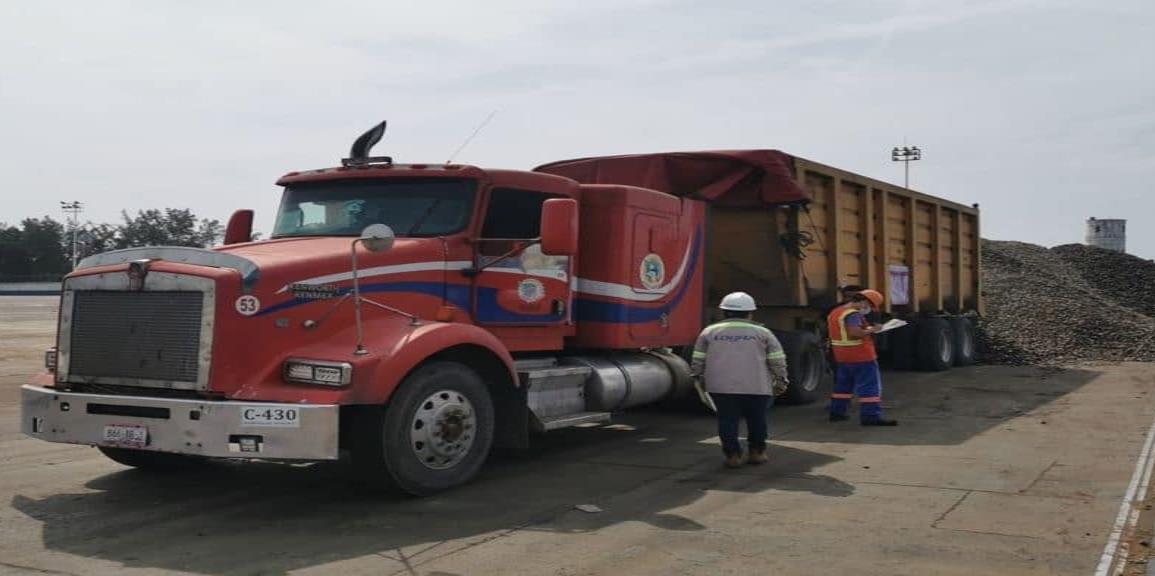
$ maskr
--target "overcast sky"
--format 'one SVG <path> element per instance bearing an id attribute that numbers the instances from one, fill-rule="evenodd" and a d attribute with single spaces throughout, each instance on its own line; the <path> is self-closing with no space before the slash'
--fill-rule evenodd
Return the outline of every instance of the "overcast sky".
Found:
<path id="1" fill-rule="evenodd" d="M 275 179 L 287 171 L 336 165 L 359 133 L 381 119 L 389 119 L 389 131 L 377 149 L 401 162 L 443 162 L 492 111 L 497 115 L 456 160 L 493 167 L 528 168 L 546 161 L 591 155 L 719 148 L 772 148 L 900 184 L 902 167 L 890 161 L 890 147 L 906 142 L 924 149 L 924 160 L 912 166 L 912 188 L 960 202 L 982 204 L 984 236 L 1052 245 L 1082 241 L 1086 217 L 1128 218 L 1128 251 L 1155 259 L 1155 0 L 1092 0 L 838 0 L 711 2 L 633 0 L 426 2 L 164 2 L 38 2 L 9 0 L 0 5 L 0 163 L 4 179 L 0 222 L 47 214 L 60 218 L 59 200 L 82 200 L 87 220 L 114 221 L 122 209 L 185 207 L 223 221 L 236 208 L 256 208 L 259 228 L 267 233 L 279 197 Z"/>

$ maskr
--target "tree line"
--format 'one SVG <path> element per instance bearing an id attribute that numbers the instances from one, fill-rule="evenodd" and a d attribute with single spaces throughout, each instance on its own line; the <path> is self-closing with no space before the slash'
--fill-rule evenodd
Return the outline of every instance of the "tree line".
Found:
<path id="1" fill-rule="evenodd" d="M 189 209 L 140 210 L 134 216 L 122 211 L 122 223 L 116 224 L 84 222 L 75 228 L 78 260 L 90 255 L 117 249 L 157 245 L 203 247 L 214 245 L 223 235 L 223 227 L 219 221 L 211 219 L 198 219 Z M 54 281 L 71 271 L 73 228 L 69 225 L 45 215 L 43 218 L 25 218 L 18 227 L 0 223 L 0 281 Z"/>

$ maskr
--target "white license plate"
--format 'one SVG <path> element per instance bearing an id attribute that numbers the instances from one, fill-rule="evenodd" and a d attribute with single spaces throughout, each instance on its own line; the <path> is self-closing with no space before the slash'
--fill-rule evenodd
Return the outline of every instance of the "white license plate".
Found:
<path id="1" fill-rule="evenodd" d="M 294 407 L 273 407 L 256 405 L 241 408 L 241 425 L 255 427 L 269 427 L 298 428 L 300 424 L 300 411 Z"/>
<path id="2" fill-rule="evenodd" d="M 133 448 L 143 448 L 147 446 L 148 442 L 148 431 L 146 426 L 136 425 L 106 425 L 103 430 L 103 444 Z"/>

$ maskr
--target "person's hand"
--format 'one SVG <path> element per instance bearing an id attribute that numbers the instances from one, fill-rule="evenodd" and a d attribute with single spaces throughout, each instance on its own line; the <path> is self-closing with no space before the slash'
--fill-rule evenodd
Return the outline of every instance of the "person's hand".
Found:
<path id="1" fill-rule="evenodd" d="M 775 379 L 772 389 L 774 395 L 779 396 L 783 395 L 789 388 L 789 381 L 786 379 Z"/>

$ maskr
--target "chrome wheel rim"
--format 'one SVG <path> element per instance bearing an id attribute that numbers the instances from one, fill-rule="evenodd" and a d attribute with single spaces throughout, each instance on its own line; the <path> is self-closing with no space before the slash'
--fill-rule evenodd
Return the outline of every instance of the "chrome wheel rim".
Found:
<path id="1" fill-rule="evenodd" d="M 468 455 L 476 437 L 476 412 L 470 401 L 462 393 L 452 390 L 440 390 L 430 395 L 419 404 L 411 422 L 410 431 L 410 445 L 416 457 L 425 467 L 435 470 L 443 470 L 451 468 L 459 463 Z"/>

